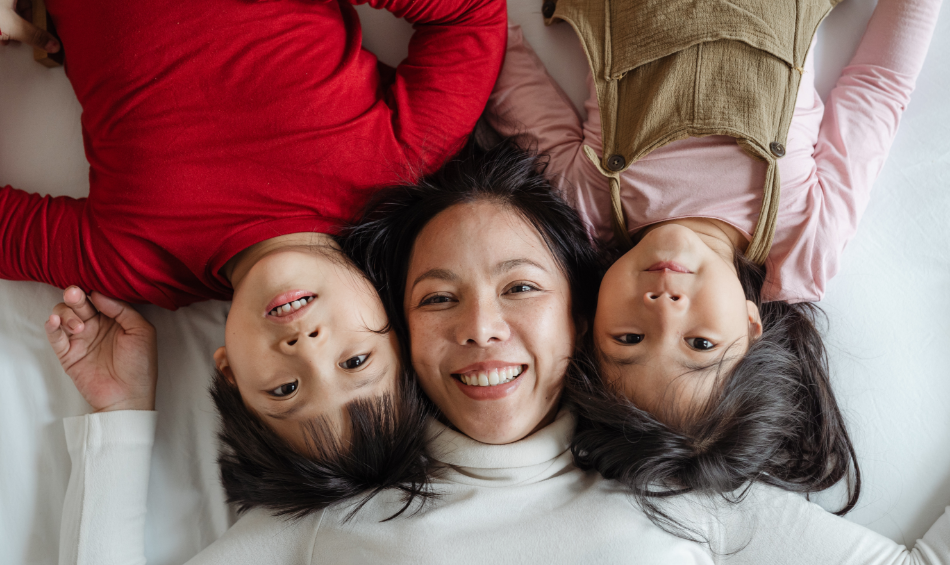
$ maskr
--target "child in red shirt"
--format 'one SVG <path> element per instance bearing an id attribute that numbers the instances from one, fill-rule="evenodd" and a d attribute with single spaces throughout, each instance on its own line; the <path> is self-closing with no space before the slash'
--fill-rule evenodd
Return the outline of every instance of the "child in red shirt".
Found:
<path id="1" fill-rule="evenodd" d="M 328 420 L 339 435 L 346 435 L 339 408 L 357 399 L 384 395 L 396 388 L 401 362 L 386 319 L 374 290 L 339 252 L 332 235 L 355 215 L 376 188 L 431 172 L 461 147 L 484 107 L 505 53 L 506 7 L 502 0 L 374 0 L 369 3 L 415 24 L 407 58 L 391 73 L 361 46 L 361 25 L 352 4 L 344 1 L 247 2 L 235 0 L 125 2 L 108 0 L 92 8 L 82 3 L 48 0 L 47 7 L 67 52 L 66 71 L 81 105 L 85 151 L 90 164 L 89 198 L 45 197 L 5 186 L 0 191 L 0 278 L 46 282 L 63 288 L 74 284 L 116 299 L 175 308 L 206 299 L 233 300 L 226 327 L 225 345 L 215 353 L 216 368 L 238 389 L 248 409 L 297 451 L 312 451 L 309 422 Z M 17 16 L 8 5 L 0 17 L 12 39 L 23 39 L 27 25 L 8 26 Z M 83 319 L 66 316 L 60 320 L 68 333 L 82 333 Z M 70 306 L 82 305 L 85 295 L 70 289 L 65 295 Z"/>

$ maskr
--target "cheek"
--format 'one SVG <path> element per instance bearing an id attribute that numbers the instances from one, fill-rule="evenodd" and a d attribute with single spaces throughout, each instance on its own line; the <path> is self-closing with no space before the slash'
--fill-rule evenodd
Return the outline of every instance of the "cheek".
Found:
<path id="1" fill-rule="evenodd" d="M 410 348 L 412 365 L 422 380 L 438 369 L 445 341 L 437 319 L 432 316 L 428 316 L 423 313 L 411 313 L 407 314 L 407 320 L 410 337 Z"/>
<path id="2" fill-rule="evenodd" d="M 523 342 L 534 357 L 540 374 L 555 373 L 560 376 L 566 368 L 566 364 L 574 353 L 575 339 L 575 329 L 569 305 L 562 300 L 557 300 L 541 308 L 535 308 L 515 318 L 518 330 Z"/>

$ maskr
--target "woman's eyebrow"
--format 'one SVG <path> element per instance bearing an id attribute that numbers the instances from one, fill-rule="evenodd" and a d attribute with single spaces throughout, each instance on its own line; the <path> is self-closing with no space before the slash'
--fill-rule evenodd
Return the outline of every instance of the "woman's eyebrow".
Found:
<path id="1" fill-rule="evenodd" d="M 542 265 L 528 258 L 519 258 L 515 259 L 512 259 L 500 262 L 492 269 L 492 275 L 495 276 L 508 272 L 518 267 L 526 265 L 534 267 L 545 272 L 548 272 Z"/>
<path id="2" fill-rule="evenodd" d="M 425 272 L 415 279 L 410 289 L 414 288 L 418 284 L 424 280 L 433 279 L 455 282 L 459 279 L 458 275 L 451 271 L 446 269 L 431 269 Z"/>

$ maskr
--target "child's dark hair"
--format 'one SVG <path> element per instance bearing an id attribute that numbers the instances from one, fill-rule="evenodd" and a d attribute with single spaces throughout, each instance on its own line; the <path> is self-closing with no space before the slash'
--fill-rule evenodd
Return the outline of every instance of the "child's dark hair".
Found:
<path id="1" fill-rule="evenodd" d="M 485 136 L 474 136 L 460 154 L 446 163 L 440 170 L 412 185 L 398 186 L 380 191 L 369 205 L 359 223 L 348 231 L 343 238 L 344 251 L 375 285 L 386 308 L 391 324 L 408 356 L 408 332 L 403 305 L 410 256 L 417 236 L 434 216 L 454 205 L 489 200 L 509 208 L 536 228 L 568 280 L 571 290 L 573 316 L 581 329 L 592 321 L 601 274 L 601 261 L 588 237 L 578 213 L 556 191 L 544 175 L 545 164 L 535 153 L 522 149 L 511 139 L 476 142 L 476 138 L 490 137 L 490 133 Z M 481 143 L 494 145 L 484 150 Z"/>
<path id="2" fill-rule="evenodd" d="M 577 410 L 578 424 L 572 448 L 577 466 L 594 470 L 627 486 L 655 524 L 686 538 L 691 530 L 663 511 L 657 498 L 691 492 L 718 495 L 737 503 L 752 483 L 759 482 L 804 494 L 825 490 L 844 478 L 847 482 L 848 500 L 836 514 L 843 515 L 855 507 L 861 488 L 860 472 L 850 437 L 831 388 L 827 355 L 816 323 L 822 312 L 810 303 L 761 302 L 761 289 L 766 275 L 765 268 L 754 264 L 737 253 L 734 263 L 747 298 L 759 307 L 764 331 L 730 371 L 720 373 L 710 398 L 688 415 L 666 424 L 638 407 L 607 382 L 602 371 L 575 371 L 567 386 Z M 592 339 L 586 339 L 583 346 L 593 360 L 598 357 Z"/>
<path id="3" fill-rule="evenodd" d="M 413 380 L 406 378 L 394 393 L 378 397 L 358 399 L 344 406 L 349 428 L 345 448 L 328 419 L 320 418 L 310 422 L 306 430 L 309 454 L 298 453 L 245 405 L 238 388 L 216 370 L 210 390 L 221 419 L 218 463 L 228 503 L 236 504 L 240 513 L 255 507 L 264 507 L 276 515 L 298 518 L 336 503 L 354 499 L 355 504 L 348 517 L 352 516 L 375 495 L 389 488 L 402 490 L 404 506 L 388 519 L 396 518 L 417 502 L 416 512 L 435 494 L 429 488 L 430 460 L 425 449 L 425 427 L 429 412 Z"/>

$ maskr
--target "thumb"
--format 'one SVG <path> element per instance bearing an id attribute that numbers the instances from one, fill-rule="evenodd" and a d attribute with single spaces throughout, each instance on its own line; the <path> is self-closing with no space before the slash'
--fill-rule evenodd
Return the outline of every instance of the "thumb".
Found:
<path id="1" fill-rule="evenodd" d="M 47 32 L 36 27 L 29 22 L 17 15 L 12 15 L 9 17 L 3 17 L 0 14 L 0 29 L 4 38 L 22 42 L 34 47 L 53 53 L 60 51 L 60 44 L 52 35 Z"/>
<path id="2" fill-rule="evenodd" d="M 114 319 L 126 331 L 141 329 L 153 329 L 150 323 L 130 306 L 128 303 L 110 298 L 95 290 L 90 296 L 90 300 L 100 313 Z"/>

